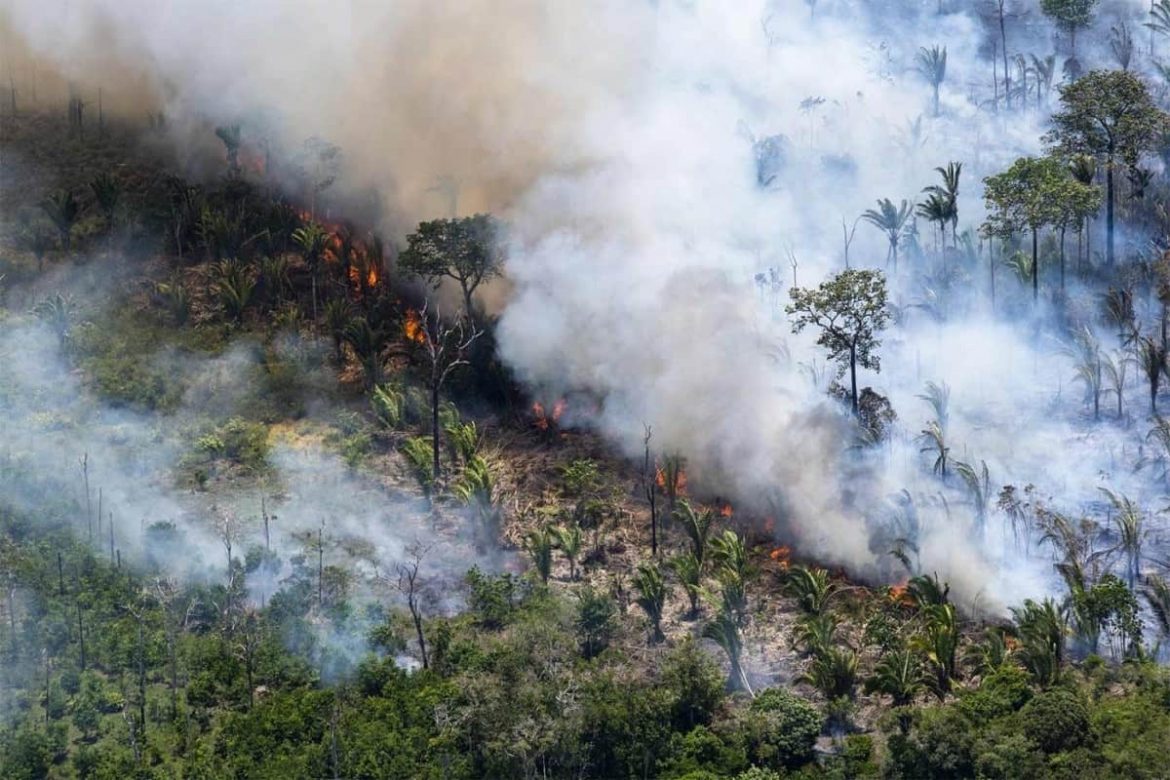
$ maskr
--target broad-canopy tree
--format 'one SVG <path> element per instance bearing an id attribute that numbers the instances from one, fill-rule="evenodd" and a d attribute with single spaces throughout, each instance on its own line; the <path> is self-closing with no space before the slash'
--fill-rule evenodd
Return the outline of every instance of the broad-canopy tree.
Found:
<path id="1" fill-rule="evenodd" d="M 1042 12 L 1051 19 L 1057 27 L 1069 34 L 1072 53 L 1075 58 L 1076 30 L 1089 26 L 1090 21 L 1098 0 L 1041 0 L 1040 4 Z"/>
<path id="2" fill-rule="evenodd" d="M 793 318 L 793 333 L 800 333 L 807 325 L 815 325 L 821 332 L 816 344 L 828 349 L 830 359 L 848 366 L 850 371 L 852 410 L 855 415 L 858 409 L 857 365 L 880 372 L 880 359 L 876 351 L 880 344 L 879 334 L 888 323 L 887 292 L 884 274 L 877 270 L 848 269 L 823 282 L 816 288 L 792 288 L 789 293 L 793 301 L 785 309 Z"/>
<path id="3" fill-rule="evenodd" d="M 1062 109 L 1052 116 L 1053 128 L 1044 139 L 1056 149 L 1068 154 L 1090 154 L 1100 159 L 1106 170 L 1106 215 L 1107 263 L 1111 266 L 1115 262 L 1114 168 L 1118 160 L 1129 166 L 1136 165 L 1141 155 L 1150 150 L 1167 126 L 1167 117 L 1154 103 L 1144 83 L 1133 74 L 1123 71 L 1093 71 L 1076 81 L 1060 88 Z"/>
<path id="4" fill-rule="evenodd" d="M 406 271 L 417 274 L 436 286 L 444 276 L 459 283 L 468 317 L 473 315 L 472 296 L 481 283 L 501 274 L 503 255 L 500 247 L 499 224 L 488 214 L 478 214 L 470 217 L 436 220 L 420 223 L 416 231 L 407 237 L 408 246 L 399 257 L 400 266 Z"/>
<path id="5" fill-rule="evenodd" d="M 1080 193 L 1084 186 L 1073 179 L 1066 166 L 1054 157 L 1024 157 L 1016 160 L 1008 170 L 985 179 L 985 200 L 989 213 L 987 225 L 991 234 L 1006 236 L 1022 230 L 1030 230 L 1032 237 L 1032 279 L 1034 299 L 1038 297 L 1038 233 L 1044 226 L 1056 224 L 1064 218 L 1066 211 L 1065 202 L 1069 200 L 1072 192 Z"/>

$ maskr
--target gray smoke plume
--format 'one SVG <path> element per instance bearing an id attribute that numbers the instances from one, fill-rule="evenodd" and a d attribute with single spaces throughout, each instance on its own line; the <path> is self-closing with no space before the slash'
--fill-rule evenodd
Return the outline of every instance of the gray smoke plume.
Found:
<path id="1" fill-rule="evenodd" d="M 1049 103 L 1009 114 L 991 109 L 999 60 L 983 12 L 919 3 L 817 2 L 543 2 L 535 0 L 321 4 L 298 2 L 156 4 L 137 0 L 6 0 L 7 22 L 33 57 L 87 88 L 120 72 L 149 87 L 137 93 L 175 118 L 177 144 L 207 122 L 240 121 L 286 151 L 317 135 L 340 145 L 345 157 L 343 180 L 349 188 L 375 187 L 382 197 L 385 226 L 402 231 L 419 219 L 485 208 L 510 222 L 509 290 L 501 302 L 499 349 L 520 378 L 541 395 L 570 397 L 570 422 L 597 427 L 634 457 L 650 424 L 658 451 L 686 455 L 694 484 L 762 517 L 770 516 L 803 553 L 877 577 L 899 576 L 887 543 L 914 525 L 922 570 L 949 578 L 967 598 L 994 605 L 1046 590 L 1047 563 L 1008 542 L 1007 520 L 992 509 L 984 526 L 964 485 L 934 477 L 915 437 L 933 414 L 918 397 L 928 379 L 951 387 L 949 439 L 953 458 L 989 467 L 991 506 L 1000 486 L 1030 484 L 1073 513 L 1097 500 L 1100 485 L 1150 497 L 1130 470 L 1142 433 L 1115 426 L 1084 427 L 1071 365 L 1040 316 L 1012 321 L 990 307 L 988 279 L 977 273 L 952 297 L 908 260 L 890 282 L 892 299 L 907 321 L 884 336 L 882 372 L 861 379 L 890 400 L 901 419 L 889 444 L 859 451 L 848 419 L 825 392 L 832 377 L 810 334 L 793 338 L 783 307 L 790 285 L 812 285 L 845 266 L 842 232 L 857 227 L 848 255 L 856 266 L 883 267 L 885 239 L 856 218 L 879 197 L 915 199 L 948 160 L 965 162 L 959 223 L 973 228 L 983 219 L 981 179 L 1020 155 L 1038 152 Z M 1051 29 L 1037 18 L 1009 22 L 1009 51 L 1043 55 L 1052 49 Z M 947 46 L 948 68 L 935 118 L 930 87 L 915 65 L 920 47 Z M 1100 23 L 1143 13 L 1137 2 L 1108 4 Z M 439 175 L 459 181 L 458 202 L 435 193 Z M 1001 301 L 1010 299 L 1019 283 L 998 270 Z M 1073 308 L 1095 308 L 1090 291 L 1072 289 Z M 1108 56 L 1085 46 L 1078 54 L 1088 67 Z M 975 239 L 976 268 L 988 269 L 987 248 Z M 930 247 L 929 225 L 920 222 L 918 242 Z"/>

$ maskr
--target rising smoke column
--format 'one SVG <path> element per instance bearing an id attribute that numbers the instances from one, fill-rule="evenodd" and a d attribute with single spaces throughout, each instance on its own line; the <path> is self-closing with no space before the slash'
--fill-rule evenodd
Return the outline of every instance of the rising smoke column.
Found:
<path id="1" fill-rule="evenodd" d="M 979 180 L 1020 154 L 1036 152 L 1043 121 L 1037 112 L 1002 122 L 972 105 L 967 96 L 990 92 L 990 65 L 978 52 L 979 22 L 963 12 L 934 16 L 934 7 L 823 0 L 810 20 L 805 4 L 772 2 L 540 2 L 536 0 L 322 4 L 307 2 L 190 2 L 5 0 L 8 23 L 37 54 L 89 89 L 107 73 L 131 71 L 151 83 L 150 99 L 173 116 L 178 144 L 207 123 L 242 121 L 288 151 L 315 135 L 340 144 L 346 157 L 345 186 L 376 186 L 386 204 L 386 226 L 408 229 L 416 219 L 446 215 L 433 194 L 435 176 L 450 175 L 461 181 L 460 208 L 494 210 L 513 225 L 508 274 L 515 287 L 500 319 L 500 351 L 521 378 L 542 393 L 586 395 L 599 410 L 573 422 L 592 424 L 635 456 L 645 423 L 653 426 L 658 449 L 687 455 L 696 482 L 762 514 L 774 515 L 807 553 L 866 572 L 890 563 L 886 551 L 871 545 L 875 511 L 904 488 L 926 497 L 922 567 L 950 577 L 972 596 L 994 580 L 995 557 L 970 546 L 970 507 L 935 500 L 942 490 L 923 468 L 913 437 L 926 414 L 916 397 L 926 379 L 951 382 L 954 400 L 953 436 L 966 457 L 988 460 L 996 483 L 1038 481 L 1053 469 L 1065 478 L 1054 489 L 1093 490 L 1105 471 L 1115 476 L 1117 441 L 1068 447 L 1076 432 L 1051 414 L 1051 388 L 1067 370 L 1050 348 L 988 318 L 978 305 L 941 328 L 921 321 L 887 334 L 882 375 L 862 378 L 893 400 L 905 428 L 887 450 L 860 456 L 850 449 L 849 423 L 825 396 L 824 362 L 809 338 L 792 338 L 782 307 L 789 284 L 813 285 L 842 266 L 840 230 L 878 197 L 913 198 L 947 160 L 966 162 L 961 214 L 965 226 L 982 220 Z M 940 120 L 927 120 L 930 91 L 912 65 L 919 46 L 947 45 L 950 58 Z M 759 188 L 751 140 L 783 133 L 787 158 L 772 188 Z M 883 239 L 862 225 L 850 253 L 859 265 L 882 265 Z M 911 308 L 920 295 L 913 273 L 892 281 L 894 301 Z M 780 295 L 760 290 L 754 277 L 777 268 Z M 985 380 L 1006 362 L 1012 369 L 1002 383 Z"/>

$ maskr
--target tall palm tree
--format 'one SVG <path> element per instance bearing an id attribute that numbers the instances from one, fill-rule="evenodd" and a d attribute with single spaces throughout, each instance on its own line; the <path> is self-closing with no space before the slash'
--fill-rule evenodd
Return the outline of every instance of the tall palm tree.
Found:
<path id="1" fill-rule="evenodd" d="M 1130 356 L 1118 351 L 1116 359 L 1108 355 L 1102 355 L 1102 364 L 1109 386 L 1107 391 L 1115 394 L 1117 401 L 1117 417 L 1119 421 L 1124 417 L 1123 400 L 1124 389 L 1127 381 L 1127 370 L 1131 360 Z"/>
<path id="2" fill-rule="evenodd" d="M 945 480 L 947 475 L 947 467 L 949 456 L 949 447 L 946 443 L 946 435 L 937 420 L 931 420 L 925 429 L 921 431 L 918 438 L 923 444 L 919 452 L 926 453 L 932 453 L 936 456 L 932 467 L 933 471 Z"/>
<path id="3" fill-rule="evenodd" d="M 556 545 L 564 555 L 569 565 L 571 580 L 576 580 L 578 575 L 577 570 L 577 562 L 583 547 L 583 535 L 578 524 L 574 523 L 568 527 L 554 527 L 552 531 Z"/>
<path id="4" fill-rule="evenodd" d="M 554 539 L 548 528 L 542 528 L 528 533 L 525 546 L 532 560 L 533 565 L 539 576 L 542 584 L 547 584 L 551 574 L 552 554 Z"/>
<path id="5" fill-rule="evenodd" d="M 1031 54 L 1032 69 L 1037 79 L 1037 108 L 1041 110 L 1043 100 L 1050 92 L 1055 72 L 1056 54 L 1051 54 L 1043 59 Z"/>
<path id="6" fill-rule="evenodd" d="M 936 383 L 932 381 L 927 381 L 924 393 L 917 396 L 920 400 L 926 401 L 934 411 L 935 419 L 945 433 L 949 420 L 949 407 L 950 387 L 946 382 Z"/>
<path id="7" fill-rule="evenodd" d="M 888 197 L 877 201 L 878 209 L 868 209 L 860 216 L 865 220 L 880 230 L 886 233 L 889 243 L 889 248 L 887 258 L 887 264 L 892 260 L 894 272 L 897 273 L 898 249 L 899 245 L 906 232 L 907 224 L 913 212 L 911 204 L 904 198 L 897 207 Z"/>
<path id="8" fill-rule="evenodd" d="M 1036 683 L 1045 689 L 1059 682 L 1065 653 L 1065 642 L 1068 631 L 1066 611 L 1050 598 L 1038 603 L 1028 599 L 1022 607 L 1012 609 L 1020 644 L 1017 655 Z"/>
<path id="9" fill-rule="evenodd" d="M 636 602 L 643 610 L 651 621 L 654 642 L 662 641 L 664 637 L 661 627 L 661 623 L 668 589 L 659 569 L 655 566 L 640 565 L 633 580 L 634 587 L 638 594 Z"/>
<path id="10" fill-rule="evenodd" d="M 1164 652 L 1166 642 L 1170 637 L 1170 584 L 1162 577 L 1154 573 L 1146 577 L 1142 593 L 1155 619 L 1155 626 L 1160 637 L 1159 646 L 1159 655 Z"/>
<path id="11" fill-rule="evenodd" d="M 942 251 L 945 258 L 946 240 L 946 226 L 951 220 L 951 208 L 949 202 L 942 196 L 936 193 L 930 193 L 925 200 L 918 204 L 916 211 L 918 216 L 922 217 L 929 222 L 938 224 L 941 237 Z"/>
<path id="12" fill-rule="evenodd" d="M 1135 590 L 1140 573 L 1143 542 L 1147 534 L 1144 522 L 1144 512 L 1128 497 L 1114 493 L 1106 488 L 1100 488 L 1107 497 L 1114 508 L 1113 522 L 1118 532 L 1118 542 L 1114 549 L 1122 554 L 1126 563 L 1126 582 L 1131 591 Z"/>
<path id="13" fill-rule="evenodd" d="M 292 239 L 300 251 L 305 262 L 310 272 L 312 288 L 312 302 L 314 323 L 317 318 L 317 282 L 321 265 L 326 253 L 330 237 L 328 231 L 319 223 L 311 221 L 293 232 Z"/>
<path id="14" fill-rule="evenodd" d="M 681 524 L 691 543 L 694 556 L 701 566 L 704 565 L 708 539 L 714 515 L 710 509 L 701 508 L 697 510 L 688 499 L 680 498 L 674 513 L 674 519 Z"/>
<path id="15" fill-rule="evenodd" d="M 1170 0 L 1158 0 L 1155 2 L 1152 0 L 1149 14 L 1150 20 L 1143 25 L 1151 30 L 1151 56 L 1153 53 L 1153 38 L 1155 34 L 1165 37 L 1170 36 Z"/>
<path id="16" fill-rule="evenodd" d="M 952 235 L 953 241 L 957 242 L 958 207 L 958 200 L 960 189 L 960 183 L 963 164 L 959 162 L 950 161 L 945 168 L 936 166 L 935 170 L 942 179 L 942 185 L 931 185 L 925 188 L 924 192 L 936 194 L 945 200 L 948 206 L 952 227 Z"/>
<path id="17" fill-rule="evenodd" d="M 924 47 L 920 49 L 916 59 L 919 71 L 933 88 L 933 115 L 937 117 L 940 112 L 939 89 L 945 79 L 947 66 L 947 50 L 945 46 L 941 47 L 936 45 L 928 49 Z"/>
<path id="18" fill-rule="evenodd" d="M 1167 369 L 1167 350 L 1157 341 L 1148 337 L 1140 336 L 1137 347 L 1137 355 L 1138 361 L 1148 381 L 1150 390 L 1150 409 L 1152 414 L 1157 414 L 1156 401 L 1162 378 Z"/>
<path id="19" fill-rule="evenodd" d="M 927 607 L 924 611 L 926 622 L 922 632 L 915 638 L 914 646 L 923 655 L 932 674 L 928 679 L 928 685 L 941 702 L 950 690 L 957 671 L 956 658 L 960 636 L 959 625 L 953 604 L 935 604 Z"/>
<path id="20" fill-rule="evenodd" d="M 743 645 L 738 624 L 733 615 L 722 609 L 714 619 L 703 627 L 702 636 L 715 642 L 727 654 L 730 670 L 727 686 L 731 690 L 740 689 L 755 697 L 742 665 L 742 657 Z"/>

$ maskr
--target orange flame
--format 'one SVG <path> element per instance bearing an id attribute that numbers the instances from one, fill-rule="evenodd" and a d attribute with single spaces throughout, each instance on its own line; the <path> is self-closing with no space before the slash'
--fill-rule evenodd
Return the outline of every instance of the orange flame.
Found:
<path id="1" fill-rule="evenodd" d="M 730 518 L 733 516 L 734 512 L 733 506 L 729 503 L 725 503 L 720 509 L 719 514 L 724 518 Z"/>
<path id="2" fill-rule="evenodd" d="M 908 580 L 903 580 L 902 582 L 889 586 L 888 591 L 889 598 L 892 602 L 907 605 L 912 603 L 911 599 L 908 593 Z"/>
<path id="3" fill-rule="evenodd" d="M 685 496 L 687 492 L 687 476 L 685 470 L 681 469 L 678 472 L 675 488 L 676 495 L 681 496 Z M 656 474 L 656 483 L 663 491 L 667 491 L 666 476 L 665 472 L 662 467 L 658 467 Z"/>
<path id="4" fill-rule="evenodd" d="M 420 315 L 416 310 L 407 308 L 403 326 L 403 332 L 406 339 L 411 342 L 422 345 L 426 343 L 427 338 L 424 326 Z"/>
<path id="5" fill-rule="evenodd" d="M 566 406 L 566 401 L 563 399 L 558 399 L 553 405 L 550 411 L 546 412 L 544 405 L 539 402 L 534 402 L 532 406 L 532 410 L 534 417 L 534 424 L 537 429 L 541 431 L 548 431 L 552 425 L 556 424 L 564 413 Z"/>
<path id="6" fill-rule="evenodd" d="M 769 556 L 773 561 L 777 563 L 781 570 L 788 570 L 790 563 L 791 549 L 785 545 L 776 548 L 771 551 Z"/>

